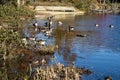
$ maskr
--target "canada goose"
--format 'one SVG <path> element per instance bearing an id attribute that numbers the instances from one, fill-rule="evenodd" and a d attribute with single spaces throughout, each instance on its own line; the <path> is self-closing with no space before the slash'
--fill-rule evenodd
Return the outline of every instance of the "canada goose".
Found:
<path id="1" fill-rule="evenodd" d="M 48 27 L 49 31 L 51 28 L 53 23 L 52 20 L 49 20 Z"/>
<path id="2" fill-rule="evenodd" d="M 87 37 L 87 35 L 85 34 L 82 35 L 80 34 L 75 35 L 78 37 Z"/>
<path id="3" fill-rule="evenodd" d="M 99 27 L 99 24 L 95 24 L 96 27 Z"/>
<path id="4" fill-rule="evenodd" d="M 38 31 L 38 25 L 37 20 L 34 24 L 33 22 L 33 26 L 35 27 L 35 31 Z"/>
<path id="5" fill-rule="evenodd" d="M 74 30 L 74 27 L 71 27 L 69 24 L 68 29 L 69 27 L 69 32 Z"/>
<path id="6" fill-rule="evenodd" d="M 45 40 L 40 40 L 39 43 L 40 45 L 45 46 L 46 42 Z"/>
<path id="7" fill-rule="evenodd" d="M 113 28 L 115 26 L 111 24 L 111 25 L 108 26 L 111 28 Z"/>
<path id="8" fill-rule="evenodd" d="M 54 15 L 46 18 L 49 20 L 50 20 L 54 17 L 56 16 Z"/>
<path id="9" fill-rule="evenodd" d="M 45 32 L 45 36 L 53 36 L 51 34 L 53 30 L 54 29 L 51 29 Z"/>
<path id="10" fill-rule="evenodd" d="M 34 24 L 33 22 L 33 26 L 36 27 L 38 26 L 37 20 Z"/>
<path id="11" fill-rule="evenodd" d="M 49 31 L 51 29 L 53 22 L 52 23 L 52 18 L 56 16 L 53 16 L 55 15 L 51 16 L 47 18 L 48 20 L 48 25 Z"/>

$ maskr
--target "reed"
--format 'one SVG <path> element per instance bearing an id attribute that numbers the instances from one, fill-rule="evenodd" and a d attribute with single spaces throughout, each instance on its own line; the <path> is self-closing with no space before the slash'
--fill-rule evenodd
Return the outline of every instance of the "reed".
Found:
<path id="1" fill-rule="evenodd" d="M 56 80 L 54 79 L 59 80 L 81 80 L 81 75 L 84 74 L 88 74 L 84 72 L 88 70 L 86 70 L 81 68 L 78 68 L 70 66 L 63 66 L 63 64 L 59 63 L 57 65 L 53 65 L 42 67 L 36 68 L 35 71 L 36 69 L 36 73 L 33 75 L 34 79 L 35 80 L 49 80 L 47 79 L 52 80 Z M 88 71 L 92 73 L 90 70 Z"/>

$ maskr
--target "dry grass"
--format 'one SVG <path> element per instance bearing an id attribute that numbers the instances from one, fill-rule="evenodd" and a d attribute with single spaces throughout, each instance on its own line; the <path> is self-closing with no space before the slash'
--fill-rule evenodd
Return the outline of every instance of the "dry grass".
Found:
<path id="1" fill-rule="evenodd" d="M 34 69 L 36 70 L 36 73 L 33 75 L 34 79 L 35 80 L 81 80 L 81 74 L 89 74 L 93 73 L 89 70 L 87 70 L 80 68 L 76 68 L 75 66 L 71 66 L 67 67 L 69 66 L 64 66 L 63 64 L 59 63 L 57 65 L 45 66 L 43 67 L 45 68 L 42 67 Z"/>

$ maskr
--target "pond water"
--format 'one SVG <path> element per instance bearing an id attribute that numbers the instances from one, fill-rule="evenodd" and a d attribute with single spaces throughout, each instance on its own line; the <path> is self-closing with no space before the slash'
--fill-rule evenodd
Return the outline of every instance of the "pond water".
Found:
<path id="1" fill-rule="evenodd" d="M 106 14 L 108 15 L 99 15 L 81 16 L 77 16 L 74 18 L 67 18 L 63 20 L 61 18 L 61 21 L 63 21 L 65 25 L 64 26 L 68 25 L 69 24 L 73 26 L 75 26 L 75 30 L 71 32 L 67 32 L 69 31 L 65 30 L 66 28 L 63 30 L 59 29 L 56 34 L 60 35 L 58 36 L 56 36 L 56 44 L 58 44 L 60 50 L 56 51 L 55 56 L 57 60 L 55 61 L 63 63 L 65 65 L 67 65 L 71 63 L 71 62 L 75 62 L 75 66 L 77 67 L 81 67 L 92 70 L 94 72 L 90 75 L 83 75 L 82 80 L 104 80 L 104 77 L 109 75 L 110 76 L 114 79 L 112 80 L 120 80 L 120 62 L 119 64 L 120 58 L 120 21 L 120 15 L 112 15 Z M 80 35 L 82 34 L 86 34 L 87 36 L 88 37 L 83 37 L 77 36 L 75 35 Z M 113 29 L 109 27 L 109 25 L 114 25 Z M 96 27 L 95 25 L 96 23 L 99 24 L 99 27 Z"/>

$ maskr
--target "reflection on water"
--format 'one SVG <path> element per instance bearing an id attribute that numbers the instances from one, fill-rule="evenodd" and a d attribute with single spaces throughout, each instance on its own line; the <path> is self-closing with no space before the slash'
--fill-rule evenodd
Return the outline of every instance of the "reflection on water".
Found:
<path id="1" fill-rule="evenodd" d="M 96 80 L 98 79 L 103 80 L 105 76 L 109 75 L 112 76 L 113 80 L 119 80 L 120 78 L 120 63 L 119 65 L 120 57 L 120 36 L 119 38 L 120 30 L 120 23 L 119 25 L 120 16 L 118 15 L 96 15 L 92 16 L 78 16 L 74 19 L 72 19 L 66 18 L 68 19 L 62 21 L 67 24 L 74 24 L 75 28 L 75 31 L 71 32 L 68 32 L 65 27 L 64 29 L 59 28 L 56 32 L 56 44 L 60 45 L 59 46 L 58 54 L 56 53 L 55 55 L 59 61 L 67 65 L 73 62 L 75 62 L 75 65 L 78 67 L 84 67 L 93 70 L 93 74 L 88 76 L 86 75 L 83 76 L 83 80 Z M 82 35 L 80 34 L 85 34 L 88 36 L 86 37 L 81 37 L 75 35 Z M 114 25 L 114 28 L 110 28 L 109 25 L 112 25 L 110 24 Z M 95 25 L 96 23 L 100 25 L 99 27 L 95 27 Z"/>

